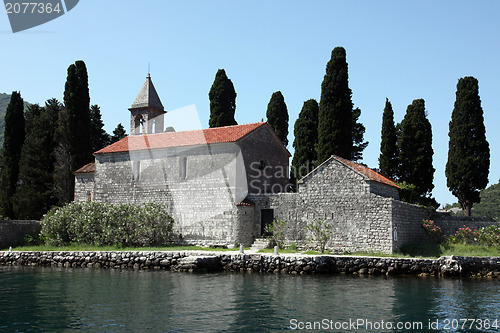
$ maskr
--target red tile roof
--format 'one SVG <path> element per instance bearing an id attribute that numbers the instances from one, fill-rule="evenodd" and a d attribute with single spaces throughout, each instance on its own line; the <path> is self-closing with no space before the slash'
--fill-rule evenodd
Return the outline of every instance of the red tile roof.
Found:
<path id="1" fill-rule="evenodd" d="M 337 156 L 334 156 L 334 158 L 343 163 L 347 165 L 366 176 L 371 180 L 376 181 L 383 184 L 399 188 L 399 186 L 389 179 L 381 174 L 369 168 L 351 161 L 346 160 Z"/>
<path id="2" fill-rule="evenodd" d="M 93 162 L 82 167 L 74 172 L 74 174 L 82 174 L 95 173 L 95 163 Z"/>
<path id="3" fill-rule="evenodd" d="M 236 142 L 258 128 L 265 125 L 265 122 L 258 123 L 212 128 L 200 130 L 176 132 L 172 132 L 143 135 L 131 135 L 94 153 L 101 154 L 134 151 L 152 149 L 177 147 L 229 142 Z"/>

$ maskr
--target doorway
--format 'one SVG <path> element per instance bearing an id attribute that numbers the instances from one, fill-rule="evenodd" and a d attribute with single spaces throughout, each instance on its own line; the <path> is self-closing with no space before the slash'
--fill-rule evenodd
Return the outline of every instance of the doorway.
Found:
<path id="1" fill-rule="evenodd" d="M 272 234 L 265 231 L 266 226 L 268 225 L 272 225 L 274 218 L 274 210 L 272 209 L 262 209 L 261 212 L 261 235 L 264 236 L 271 236 Z"/>

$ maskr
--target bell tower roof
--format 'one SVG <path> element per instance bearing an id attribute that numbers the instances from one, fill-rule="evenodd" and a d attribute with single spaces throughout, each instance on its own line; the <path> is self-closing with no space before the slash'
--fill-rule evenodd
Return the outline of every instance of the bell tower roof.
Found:
<path id="1" fill-rule="evenodd" d="M 149 72 L 145 81 L 137 96 L 132 105 L 129 109 L 130 111 L 138 109 L 153 109 L 165 113 L 164 108 L 162 104 L 154 86 L 152 82 Z"/>

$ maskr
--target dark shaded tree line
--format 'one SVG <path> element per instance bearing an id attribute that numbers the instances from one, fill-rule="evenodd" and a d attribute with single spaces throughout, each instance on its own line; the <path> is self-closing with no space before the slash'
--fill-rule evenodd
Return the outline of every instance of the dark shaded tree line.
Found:
<path id="1" fill-rule="evenodd" d="M 74 192 L 74 171 L 93 160 L 92 153 L 126 136 L 123 126 L 119 124 L 111 136 L 105 132 L 99 105 L 90 105 L 87 70 L 84 61 L 77 61 L 68 67 L 68 72 L 64 95 L 64 105 L 54 98 L 47 100 L 43 108 L 37 104 L 29 105 L 24 112 L 24 104 L 19 92 L 13 92 L 5 118 L 5 133 L 0 162 L 0 196 L 1 200 L 0 216 L 13 219 L 39 219 L 53 206 L 61 206 L 73 200 Z"/>

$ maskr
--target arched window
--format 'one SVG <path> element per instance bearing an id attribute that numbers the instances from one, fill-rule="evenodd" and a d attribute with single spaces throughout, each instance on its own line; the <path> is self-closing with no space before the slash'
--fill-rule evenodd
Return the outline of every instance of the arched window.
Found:
<path id="1" fill-rule="evenodd" d="M 136 134 L 140 134 L 144 133 L 144 120 L 143 116 L 139 114 L 135 118 L 135 132 Z"/>

